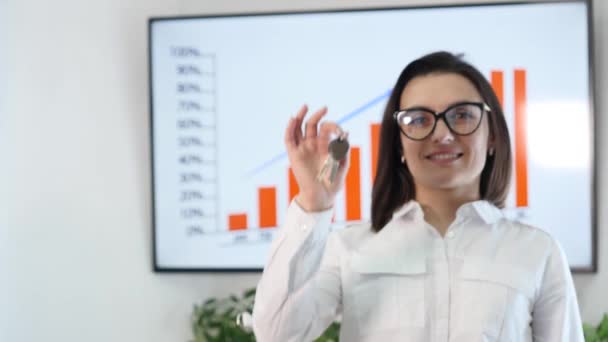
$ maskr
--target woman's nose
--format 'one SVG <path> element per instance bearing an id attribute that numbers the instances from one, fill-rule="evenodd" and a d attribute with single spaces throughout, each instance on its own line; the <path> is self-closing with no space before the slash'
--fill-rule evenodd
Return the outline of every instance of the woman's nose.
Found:
<path id="1" fill-rule="evenodd" d="M 448 127 L 444 120 L 438 120 L 434 131 L 432 135 L 432 138 L 433 142 L 440 143 L 446 143 L 450 142 L 454 140 L 454 136 L 453 134 Z"/>

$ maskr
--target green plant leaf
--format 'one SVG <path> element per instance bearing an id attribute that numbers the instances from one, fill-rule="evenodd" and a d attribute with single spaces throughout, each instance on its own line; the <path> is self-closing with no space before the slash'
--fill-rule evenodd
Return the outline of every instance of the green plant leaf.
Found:
<path id="1" fill-rule="evenodd" d="M 608 339 L 608 314 L 604 314 L 603 318 L 599 325 L 597 329 L 597 336 L 603 339 Z"/>
<path id="2" fill-rule="evenodd" d="M 339 322 L 335 322 L 330 325 L 322 335 L 313 342 L 338 342 L 339 340 L 339 336 L 340 324 Z"/>
<path id="3" fill-rule="evenodd" d="M 208 305 L 213 304 L 218 300 L 215 298 L 210 298 L 206 300 L 203 304 L 203 306 L 207 306 Z"/>
<path id="4" fill-rule="evenodd" d="M 597 339 L 597 337 L 596 328 L 590 324 L 584 323 L 583 326 L 583 331 L 585 339 L 586 342 L 592 341 L 596 339 Z"/>
<path id="5" fill-rule="evenodd" d="M 223 317 L 227 319 L 233 318 L 236 319 L 236 315 L 234 314 L 235 312 L 235 308 L 227 308 L 222 314 Z"/>
<path id="6" fill-rule="evenodd" d="M 245 299 L 246 298 L 251 298 L 255 297 L 256 289 L 257 288 L 251 288 L 246 290 L 245 290 L 243 295 Z"/>

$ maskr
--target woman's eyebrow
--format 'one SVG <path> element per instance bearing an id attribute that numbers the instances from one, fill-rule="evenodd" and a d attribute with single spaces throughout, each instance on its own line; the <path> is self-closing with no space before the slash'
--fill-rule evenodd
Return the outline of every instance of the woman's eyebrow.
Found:
<path id="1" fill-rule="evenodd" d="M 433 112 L 435 111 L 429 107 L 422 105 L 416 105 L 412 106 L 405 107 L 401 110 L 407 110 L 422 109 L 427 110 Z"/>
<path id="2" fill-rule="evenodd" d="M 424 105 L 416 105 L 405 107 L 400 110 L 407 110 L 422 109 L 427 110 L 433 112 L 439 112 L 444 111 L 449 108 L 459 104 L 465 103 L 469 103 L 482 102 L 482 100 L 463 99 L 463 100 L 454 101 L 452 102 L 441 110 L 440 111 L 436 111 L 429 107 Z"/>

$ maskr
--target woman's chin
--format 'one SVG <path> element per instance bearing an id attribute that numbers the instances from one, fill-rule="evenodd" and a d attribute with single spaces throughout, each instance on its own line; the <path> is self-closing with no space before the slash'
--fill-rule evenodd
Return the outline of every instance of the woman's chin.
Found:
<path id="1" fill-rule="evenodd" d="M 453 175 L 445 176 L 429 177 L 425 182 L 421 182 L 422 187 L 427 188 L 430 190 L 439 190 L 443 191 L 456 190 L 464 190 L 468 188 L 473 188 L 476 186 L 463 178 L 465 177 L 460 177 Z M 478 190 L 478 185 L 476 189 Z"/>

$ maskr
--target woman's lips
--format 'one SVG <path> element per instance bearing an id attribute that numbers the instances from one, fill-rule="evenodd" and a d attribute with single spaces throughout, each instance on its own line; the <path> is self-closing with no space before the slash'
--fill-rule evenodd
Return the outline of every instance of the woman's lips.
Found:
<path id="1" fill-rule="evenodd" d="M 445 164 L 450 163 L 457 160 L 461 157 L 462 157 L 463 153 L 455 152 L 437 152 L 429 154 L 425 158 L 436 163 Z"/>

